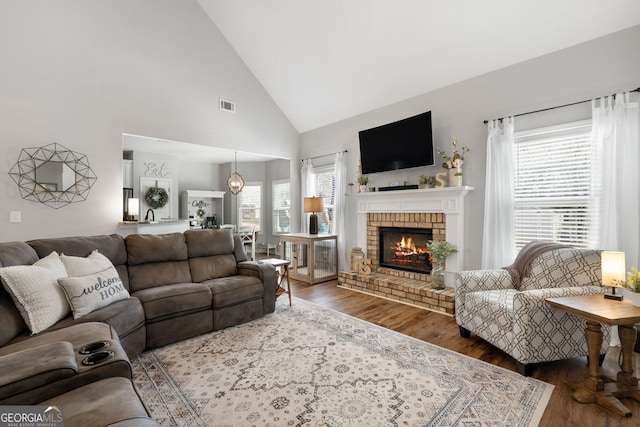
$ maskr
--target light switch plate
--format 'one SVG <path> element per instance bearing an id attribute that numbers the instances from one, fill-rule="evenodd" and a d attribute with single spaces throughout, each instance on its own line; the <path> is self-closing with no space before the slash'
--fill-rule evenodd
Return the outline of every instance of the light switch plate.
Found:
<path id="1" fill-rule="evenodd" d="M 13 223 L 20 223 L 21 221 L 21 212 L 19 211 L 10 211 L 10 222 Z"/>

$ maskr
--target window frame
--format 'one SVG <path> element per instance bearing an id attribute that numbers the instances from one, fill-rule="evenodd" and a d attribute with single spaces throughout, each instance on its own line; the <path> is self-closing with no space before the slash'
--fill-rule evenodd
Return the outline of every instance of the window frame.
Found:
<path id="1" fill-rule="evenodd" d="M 594 140 L 591 127 L 593 122 L 589 119 L 516 132 L 514 138 L 514 233 L 516 254 L 530 240 L 551 240 L 578 248 L 587 248 L 597 246 L 599 238 L 594 236 L 594 231 L 599 229 L 599 208 L 600 192 Z M 523 162 L 528 156 L 533 159 L 529 164 Z"/>
<path id="2" fill-rule="evenodd" d="M 291 219 L 291 180 L 287 178 L 272 180 L 271 185 L 271 193 L 272 203 L 271 207 L 272 213 L 272 236 L 278 236 L 290 232 L 290 224 L 289 227 L 289 231 L 277 231 L 277 223 L 279 219 L 279 211 L 284 208 L 276 207 L 277 204 L 275 186 L 278 185 L 288 184 L 289 188 L 288 190 L 289 194 L 289 207 L 287 216 Z"/>
<path id="3" fill-rule="evenodd" d="M 256 227 L 255 232 L 258 233 L 263 232 L 264 228 L 263 202 L 264 196 L 264 187 L 263 183 L 259 181 L 253 182 L 246 182 L 244 187 L 242 191 L 237 195 L 237 213 L 236 211 L 237 219 L 237 230 L 240 230 L 241 227 L 253 226 L 254 224 L 243 224 L 242 205 L 242 198 L 247 194 L 246 190 L 250 187 L 259 187 L 259 204 L 260 204 L 257 208 L 259 212 L 258 217 L 258 224 Z"/>
<path id="4" fill-rule="evenodd" d="M 335 210 L 336 186 L 336 174 L 335 167 L 332 163 L 328 165 L 318 166 L 314 167 L 313 174 L 313 182 L 314 196 L 322 197 L 324 207 L 323 212 L 319 213 L 319 228 L 325 223 L 327 226 L 327 230 L 322 230 L 330 234 L 333 233 L 334 224 L 333 217 Z M 319 193 L 318 184 L 318 175 L 330 175 L 332 179 L 332 184 L 331 195 L 325 196 Z M 332 199 L 334 203 L 330 203 Z"/>

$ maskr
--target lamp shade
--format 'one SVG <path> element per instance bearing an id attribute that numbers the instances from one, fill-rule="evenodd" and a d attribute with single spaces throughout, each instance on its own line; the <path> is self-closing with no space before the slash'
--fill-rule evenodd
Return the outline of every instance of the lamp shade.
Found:
<path id="1" fill-rule="evenodd" d="M 132 217 L 138 215 L 139 213 L 139 199 L 137 198 L 129 198 L 127 204 L 127 214 Z"/>
<path id="2" fill-rule="evenodd" d="M 626 270 L 625 265 L 625 252 L 602 251 L 601 256 L 602 286 L 620 286 L 615 282 L 619 280 L 624 281 L 625 279 L 625 274 Z"/>
<path id="3" fill-rule="evenodd" d="M 314 213 L 317 212 L 321 212 L 323 209 L 323 202 L 322 198 L 318 197 L 308 197 L 304 198 L 304 211 L 306 212 L 310 212 Z"/>

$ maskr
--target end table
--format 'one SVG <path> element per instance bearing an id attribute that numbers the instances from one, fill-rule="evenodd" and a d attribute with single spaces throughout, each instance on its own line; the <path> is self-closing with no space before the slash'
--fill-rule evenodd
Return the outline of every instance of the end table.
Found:
<path id="1" fill-rule="evenodd" d="M 276 270 L 276 298 L 283 293 L 288 293 L 290 307 L 292 304 L 292 300 L 291 287 L 289 275 L 289 267 L 290 261 L 276 258 L 266 258 L 259 261 L 274 266 Z M 281 286 L 283 281 L 286 276 L 287 288 L 285 289 Z M 280 270 L 282 267 L 282 271 Z"/>
<path id="2" fill-rule="evenodd" d="M 580 403 L 596 403 L 622 416 L 630 417 L 632 412 L 617 399 L 628 397 L 640 402 L 640 392 L 638 388 L 638 380 L 634 375 L 633 350 L 636 334 L 634 324 L 640 322 L 640 307 L 636 307 L 627 300 L 618 301 L 606 299 L 601 295 L 590 295 L 554 298 L 546 299 L 547 303 L 553 307 L 581 317 L 586 320 L 585 334 L 589 357 L 588 376 L 583 382 L 578 383 L 572 382 L 568 383 L 574 390 L 572 397 Z M 621 343 L 622 365 L 615 382 L 607 382 L 603 379 L 598 361 L 603 339 L 603 334 L 601 328 L 602 324 L 610 326 L 618 326 Z"/>

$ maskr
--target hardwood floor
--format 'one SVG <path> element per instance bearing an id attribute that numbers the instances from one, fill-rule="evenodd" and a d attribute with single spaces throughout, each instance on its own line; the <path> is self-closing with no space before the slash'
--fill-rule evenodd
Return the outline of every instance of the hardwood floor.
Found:
<path id="1" fill-rule="evenodd" d="M 293 281 L 293 295 L 320 305 L 457 352 L 516 372 L 515 362 L 511 357 L 474 335 L 467 339 L 460 337 L 457 325 L 453 317 L 351 291 L 337 287 L 337 280 L 313 285 Z M 587 374 L 586 359 L 578 358 L 569 360 L 539 364 L 534 367 L 532 377 L 556 385 L 551 398 L 539 425 L 544 427 L 575 426 L 585 427 L 590 426 L 608 427 L 621 426 L 632 426 L 636 427 L 640 425 L 640 402 L 625 398 L 623 402 L 632 412 L 632 417 L 624 418 L 614 414 L 595 404 L 579 404 L 571 398 L 572 390 L 564 382 L 569 379 L 582 379 Z M 607 353 L 603 366 L 603 372 L 606 376 L 615 378 L 618 368 L 619 347 L 613 347 Z M 635 375 L 640 377 L 640 353 L 634 353 L 635 367 Z"/>

